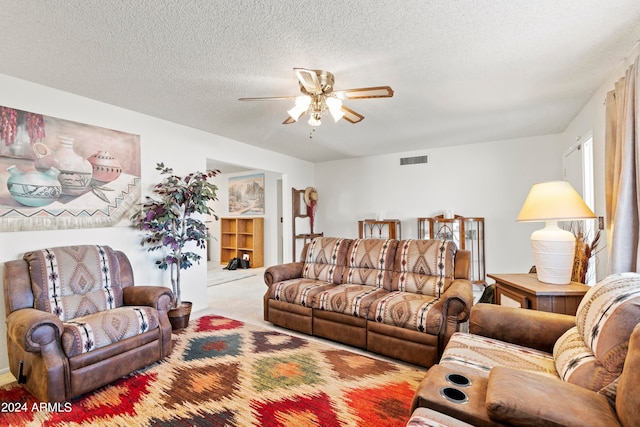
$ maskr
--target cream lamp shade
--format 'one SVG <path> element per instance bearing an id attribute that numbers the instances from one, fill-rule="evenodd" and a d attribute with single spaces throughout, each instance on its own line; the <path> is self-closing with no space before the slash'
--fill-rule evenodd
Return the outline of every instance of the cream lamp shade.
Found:
<path id="1" fill-rule="evenodd" d="M 571 232 L 558 228 L 558 221 L 565 221 L 595 218 L 595 215 L 568 181 L 553 181 L 533 185 L 522 207 L 517 219 L 520 222 L 545 222 L 545 227 L 532 233 L 531 242 L 537 274 L 539 281 L 552 284 L 568 284 L 571 280 L 575 250 L 575 236 Z"/>

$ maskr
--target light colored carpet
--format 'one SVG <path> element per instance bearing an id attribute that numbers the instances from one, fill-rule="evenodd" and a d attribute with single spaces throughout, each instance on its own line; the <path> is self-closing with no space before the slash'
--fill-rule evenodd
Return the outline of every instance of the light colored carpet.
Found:
<path id="1" fill-rule="evenodd" d="M 256 271 L 253 269 L 243 269 L 231 270 L 217 269 L 215 270 L 209 270 L 207 274 L 207 286 L 213 286 L 254 276 L 256 275 Z"/>

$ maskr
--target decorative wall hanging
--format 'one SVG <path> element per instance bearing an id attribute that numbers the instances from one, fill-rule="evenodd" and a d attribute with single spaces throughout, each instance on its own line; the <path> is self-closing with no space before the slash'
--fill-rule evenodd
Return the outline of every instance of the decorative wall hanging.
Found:
<path id="1" fill-rule="evenodd" d="M 4 106 L 0 106 L 0 232 L 57 229 L 103 227 L 118 225 L 129 225 L 130 211 L 140 203 L 140 137 L 136 135 L 61 119 Z"/>
<path id="2" fill-rule="evenodd" d="M 230 177 L 228 189 L 229 195 L 229 213 L 232 215 L 264 215 L 265 211 L 264 202 L 264 197 L 265 175 L 262 173 L 244 176 Z"/>

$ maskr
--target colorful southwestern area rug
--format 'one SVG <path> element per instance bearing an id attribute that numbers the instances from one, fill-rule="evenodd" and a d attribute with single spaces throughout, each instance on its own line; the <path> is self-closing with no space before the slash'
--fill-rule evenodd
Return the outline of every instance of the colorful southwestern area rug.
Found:
<path id="1" fill-rule="evenodd" d="M 410 417 L 410 405 L 414 392 L 425 373 L 425 369 L 380 360 L 316 342 L 218 316 L 205 316 L 191 322 L 188 328 L 174 335 L 174 349 L 168 358 L 95 391 L 63 404 L 40 403 L 15 382 L 0 387 L 0 426 L 40 425 L 51 426 L 270 426 L 310 427 L 405 426 Z"/>

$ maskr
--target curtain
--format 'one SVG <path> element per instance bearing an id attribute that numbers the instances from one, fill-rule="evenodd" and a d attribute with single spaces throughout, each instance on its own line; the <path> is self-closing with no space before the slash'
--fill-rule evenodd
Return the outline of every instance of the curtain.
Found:
<path id="1" fill-rule="evenodd" d="M 639 245 L 640 241 L 640 200 L 638 193 L 640 186 L 640 146 L 639 142 L 640 130 L 639 116 L 640 106 L 640 94 L 638 84 L 638 57 L 627 71 L 624 77 L 617 82 L 614 89 L 607 94 L 606 111 L 605 156 L 605 176 L 607 227 L 609 246 L 609 273 L 640 271 Z"/>

